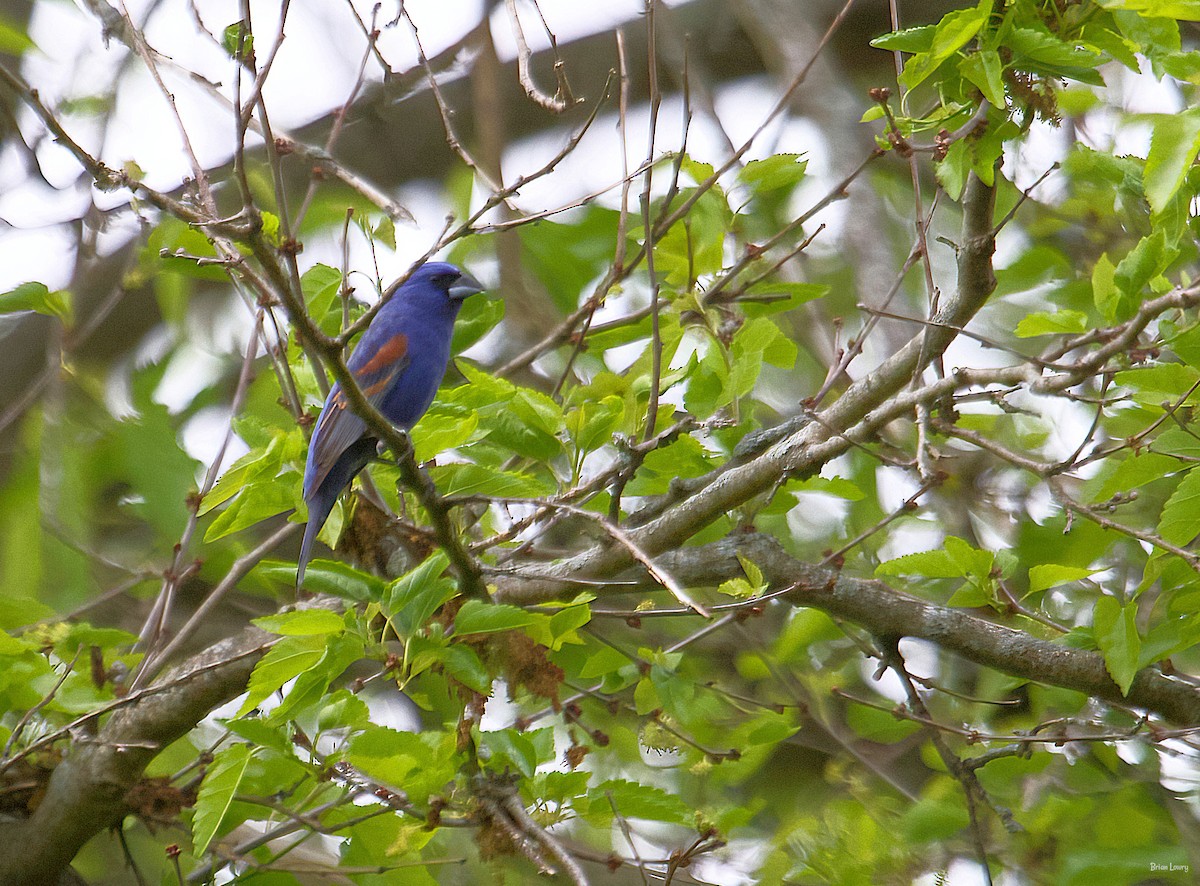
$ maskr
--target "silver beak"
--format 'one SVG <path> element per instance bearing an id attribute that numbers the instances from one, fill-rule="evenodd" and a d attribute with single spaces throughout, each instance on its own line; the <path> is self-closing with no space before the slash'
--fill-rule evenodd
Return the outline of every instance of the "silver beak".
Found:
<path id="1" fill-rule="evenodd" d="M 484 291 L 484 287 L 474 278 L 469 274 L 464 272 L 454 284 L 449 287 L 448 292 L 451 299 L 460 301 L 465 299 L 470 296 Z"/>

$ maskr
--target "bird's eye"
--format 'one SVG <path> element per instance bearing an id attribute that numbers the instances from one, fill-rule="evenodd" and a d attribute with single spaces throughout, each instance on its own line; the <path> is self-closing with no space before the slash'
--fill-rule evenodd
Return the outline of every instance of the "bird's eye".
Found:
<path id="1" fill-rule="evenodd" d="M 448 288 L 450 286 L 458 279 L 459 275 L 454 273 L 444 273 L 432 277 L 431 280 L 436 286 Z"/>

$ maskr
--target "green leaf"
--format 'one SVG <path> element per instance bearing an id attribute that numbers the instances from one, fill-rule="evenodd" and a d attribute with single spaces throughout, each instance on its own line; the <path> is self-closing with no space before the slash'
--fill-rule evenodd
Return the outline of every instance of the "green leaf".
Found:
<path id="1" fill-rule="evenodd" d="M 1182 113 L 1153 116 L 1153 133 L 1144 171 L 1144 186 L 1146 196 L 1154 213 L 1162 212 L 1184 183 L 1185 177 L 1200 150 L 1200 109 L 1194 108 Z"/>
<path id="2" fill-rule="evenodd" d="M 243 717 L 236 719 L 221 719 L 222 725 L 236 735 L 249 741 L 252 745 L 273 750 L 286 756 L 293 756 L 292 741 L 285 728 L 270 725 L 258 718 Z"/>
<path id="3" fill-rule="evenodd" d="M 469 688 L 483 695 L 491 694 L 492 676 L 474 650 L 465 644 L 453 644 L 442 650 L 442 665 L 448 675 Z"/>
<path id="4" fill-rule="evenodd" d="M 610 812 L 614 805 L 622 817 L 664 822 L 683 825 L 691 824 L 694 819 L 694 810 L 680 798 L 657 787 L 621 779 L 612 779 L 597 785 L 588 792 L 592 808 L 601 808 Z"/>
<path id="5" fill-rule="evenodd" d="M 1132 314 L 1142 297 L 1145 288 L 1166 269 L 1179 253 L 1178 249 L 1167 245 L 1166 232 L 1160 228 L 1139 241 L 1138 245 L 1117 265 L 1113 281 L 1123 297 L 1116 319 L 1125 319 Z"/>
<path id="6" fill-rule="evenodd" d="M 1013 54 L 1012 66 L 1020 70 L 1070 80 L 1075 80 L 1097 86 L 1104 86 L 1103 78 L 1093 69 L 1104 59 L 1101 54 L 1072 42 L 1068 42 L 1039 24 L 1036 28 L 1014 28 L 1008 33 L 1005 45 Z"/>
<path id="7" fill-rule="evenodd" d="M 630 657 L 609 646 L 602 646 L 599 650 L 589 655 L 580 670 L 579 675 L 581 679 L 590 679 L 604 676 L 614 672 L 630 664 Z"/>
<path id="8" fill-rule="evenodd" d="M 22 284 L 7 292 L 0 294 L 0 314 L 29 311 L 58 318 L 64 326 L 71 327 L 74 318 L 72 298 L 70 293 L 64 290 L 51 291 L 43 284 L 36 281 Z"/>
<path id="9" fill-rule="evenodd" d="M 541 462 L 549 461 L 561 452 L 562 445 L 556 434 L 563 426 L 563 417 L 558 404 L 538 392 L 520 388 L 502 379 L 496 378 L 460 359 L 456 365 L 469 382 L 446 393 L 443 402 L 451 408 L 478 412 L 481 433 L 486 433 L 488 443 L 494 443 Z"/>
<path id="10" fill-rule="evenodd" d="M 760 160 L 749 161 L 738 173 L 738 178 L 755 192 L 760 193 L 783 188 L 792 188 L 806 176 L 807 160 L 802 159 L 802 155 L 794 153 L 782 153 Z"/>
<path id="11" fill-rule="evenodd" d="M 412 430 L 410 434 L 416 460 L 422 464 L 447 451 L 466 444 L 476 433 L 480 421 L 476 412 L 465 415 L 430 413 L 424 416 Z"/>
<path id="12" fill-rule="evenodd" d="M 469 600 L 462 607 L 455 618 L 454 629 L 456 636 L 498 632 L 522 628 L 534 622 L 533 616 L 518 607 L 506 604 L 492 604 L 477 600 Z"/>
<path id="13" fill-rule="evenodd" d="M 407 640 L 423 627 L 437 610 L 457 594 L 457 588 L 454 582 L 444 574 L 449 564 L 448 556 L 441 550 L 437 550 L 409 572 L 397 579 L 388 587 L 382 611 L 391 619 L 392 626 L 402 640 Z"/>
<path id="14" fill-rule="evenodd" d="M 959 70 L 967 80 L 977 87 L 987 100 L 996 107 L 1003 109 L 1006 105 L 1005 89 L 1002 77 L 1003 64 L 997 51 L 985 50 L 968 55 L 959 64 Z"/>
<path id="15" fill-rule="evenodd" d="M 934 37 L 937 30 L 936 25 L 923 25 L 889 33 L 870 41 L 870 46 L 890 51 L 899 51 L 909 53 L 927 52 L 932 49 Z"/>
<path id="16" fill-rule="evenodd" d="M 326 609 L 307 609 L 281 613 L 253 619 L 252 623 L 265 631 L 286 636 L 302 636 L 341 633 L 346 629 L 344 618 L 337 613 Z"/>
<path id="17" fill-rule="evenodd" d="M 252 752 L 247 745 L 238 742 L 216 753 L 198 792 L 192 826 L 194 851 L 197 856 L 203 855 L 218 831 L 232 804 L 252 758 Z"/>
<path id="18" fill-rule="evenodd" d="M 248 62 L 253 52 L 253 36 L 245 21 L 238 21 L 226 27 L 222 33 L 222 45 L 231 58 L 241 62 Z"/>
<path id="19" fill-rule="evenodd" d="M 908 719 L 895 716 L 891 713 L 864 705 L 850 705 L 846 712 L 847 723 L 856 734 L 863 739 L 874 742 L 888 744 L 899 742 L 921 729 L 921 725 Z"/>
<path id="20" fill-rule="evenodd" d="M 1104 657 L 1106 668 L 1120 689 L 1126 695 L 1138 669 L 1140 653 L 1140 639 L 1136 626 L 1136 602 L 1123 605 L 1113 597 L 1104 595 L 1097 600 L 1093 614 L 1093 629 L 1097 643 Z"/>
<path id="21" fill-rule="evenodd" d="M 509 764 L 527 778 L 533 777 L 539 762 L 538 756 L 534 743 L 524 734 L 513 729 L 480 732 L 480 740 L 492 755 L 491 767 L 498 771 L 509 767 L 504 764 Z"/>
<path id="22" fill-rule="evenodd" d="M 1073 310 L 1061 310 L 1053 312 L 1040 311 L 1029 314 L 1018 323 L 1014 334 L 1021 338 L 1026 338 L 1049 334 L 1078 333 L 1086 331 L 1088 327 L 1088 318 L 1085 313 Z"/>
<path id="23" fill-rule="evenodd" d="M 960 139 L 951 144 L 945 155 L 935 166 L 935 174 L 938 181 L 951 199 L 956 201 L 960 199 L 972 166 L 972 159 L 968 139 Z"/>
<path id="24" fill-rule="evenodd" d="M 460 463 L 434 467 L 430 473 L 442 495 L 473 495 L 506 498 L 537 498 L 549 492 L 546 483 L 530 475 L 513 471 L 506 471 L 472 463 Z"/>
<path id="25" fill-rule="evenodd" d="M 703 193 L 693 205 L 685 221 L 676 222 L 654 245 L 656 268 L 663 283 L 678 290 L 686 290 L 695 279 L 719 271 L 723 264 L 725 241 L 732 217 L 726 198 L 720 188 L 714 186 Z M 684 189 L 679 196 L 683 199 L 690 199 L 695 192 L 691 189 Z"/>
<path id="26" fill-rule="evenodd" d="M 948 600 L 948 605 L 970 607 L 994 604 L 995 581 L 992 574 L 996 563 L 995 555 L 989 551 L 976 549 L 960 538 L 949 536 L 943 541 L 943 548 L 939 550 L 910 554 L 879 564 L 875 574 L 882 576 L 914 574 L 934 578 L 963 578 L 968 581 Z"/>
<path id="27" fill-rule="evenodd" d="M 906 840 L 913 844 L 932 843 L 939 843 L 950 839 L 970 825 L 970 816 L 965 804 L 961 800 L 927 797 L 921 799 L 907 810 L 901 821 Z"/>
<path id="28" fill-rule="evenodd" d="M 1157 407 L 1165 400 L 1174 400 L 1182 397 L 1186 394 L 1188 403 L 1195 403 L 1198 395 L 1193 389 L 1200 379 L 1200 371 L 1190 366 L 1177 363 L 1161 363 L 1122 371 L 1115 374 L 1114 378 L 1117 384 L 1129 387 L 1132 391 L 1135 400 L 1148 406 Z"/>
<path id="29" fill-rule="evenodd" d="M 1053 564 L 1040 564 L 1029 569 L 1030 593 L 1037 593 L 1061 585 L 1081 580 L 1093 574 L 1099 570 Z"/>
<path id="30" fill-rule="evenodd" d="M 502 299 L 489 297 L 485 293 L 465 300 L 454 329 L 451 347 L 451 353 L 456 355 L 470 347 L 499 324 L 505 314 L 505 304 Z"/>
<path id="31" fill-rule="evenodd" d="M 263 520 L 294 508 L 296 499 L 290 484 L 279 482 L 273 478 L 244 488 L 239 496 L 212 521 L 205 533 L 204 542 L 209 543 L 254 525 Z"/>
<path id="32" fill-rule="evenodd" d="M 1103 253 L 1096 262 L 1093 268 L 1091 281 L 1093 291 L 1094 303 L 1106 320 L 1110 322 L 1115 320 L 1119 311 L 1120 299 L 1120 293 L 1115 281 L 1116 268 L 1109 259 L 1107 253 Z"/>
<path id="33" fill-rule="evenodd" d="M 275 644 L 258 663 L 251 674 L 247 690 L 247 696 L 235 715 L 241 717 L 251 711 L 270 695 L 280 689 L 288 682 L 318 664 L 324 656 L 326 639 L 323 634 L 295 637 L 288 637 Z"/>
<path id="34" fill-rule="evenodd" d="M 255 448 L 238 459 L 224 472 L 203 500 L 197 514 L 202 517 L 239 493 L 245 486 L 268 479 L 273 479 L 282 468 L 285 445 L 287 434 L 278 431 L 265 448 Z"/>
<path id="35" fill-rule="evenodd" d="M 642 677 L 635 686 L 634 698 L 636 711 L 639 716 L 645 716 L 663 707 L 663 702 L 659 695 L 654 682 L 646 677 Z"/>
<path id="36" fill-rule="evenodd" d="M 937 25 L 929 50 L 912 56 L 905 65 L 899 81 L 909 90 L 917 86 L 976 35 L 988 20 L 993 4 L 988 0 L 984 0 L 974 8 L 959 10 L 946 14 Z"/>
<path id="37" fill-rule="evenodd" d="M 5 16 L 0 16 L 0 53 L 18 57 L 28 50 L 36 48 L 36 44 L 31 40 L 21 27 Z"/>
<path id="38" fill-rule="evenodd" d="M 326 334 L 332 335 L 340 332 L 343 316 L 339 295 L 342 284 L 342 275 L 339 270 L 328 265 L 318 263 L 306 271 L 301 278 L 301 288 L 310 317 L 315 321 Z"/>
<path id="39" fill-rule="evenodd" d="M 268 722 L 278 724 L 290 719 L 319 701 L 333 680 L 341 676 L 349 666 L 363 656 L 364 645 L 360 636 L 348 634 L 327 634 L 320 636 L 325 646 L 323 654 L 317 662 L 297 676 L 294 684 L 283 700 L 267 717 Z"/>
<path id="40" fill-rule="evenodd" d="M 1151 16 L 1190 21 L 1200 21 L 1200 0 L 1096 0 L 1099 6 L 1106 9 L 1133 11 Z"/>
<path id="41" fill-rule="evenodd" d="M 576 409 L 566 415 L 566 425 L 568 433 L 579 449 L 584 453 L 591 452 L 612 441 L 613 435 L 620 425 L 624 414 L 624 400 L 616 395 L 608 395 L 597 402 L 586 400 Z"/>
<path id="42" fill-rule="evenodd" d="M 1200 440 L 1193 431 L 1180 427 L 1171 427 L 1154 439 L 1154 451 L 1191 460 L 1200 460 Z"/>
<path id="43" fill-rule="evenodd" d="M 747 289 L 745 297 L 739 303 L 748 319 L 791 310 L 803 304 L 823 297 L 831 291 L 831 287 L 823 284 L 782 281 L 766 281 L 753 284 Z"/>
<path id="44" fill-rule="evenodd" d="M 584 642 L 577 633 L 578 629 L 588 624 L 591 620 L 592 614 L 590 606 L 585 604 L 564 607 L 549 618 L 549 626 L 551 637 L 550 648 L 556 651 L 562 647 L 563 643 L 571 643 L 578 644 Z"/>
<path id="45" fill-rule="evenodd" d="M 341 598 L 358 602 L 378 601 L 382 599 L 386 585 L 384 580 L 339 561 L 317 559 L 308 564 L 305 576 L 305 585 L 308 590 L 320 594 L 330 594 Z M 255 574 L 270 581 L 276 581 L 290 586 L 295 584 L 296 564 L 282 561 L 263 561 L 254 569 Z"/>
<path id="46" fill-rule="evenodd" d="M 370 710 L 363 700 L 346 689 L 339 689 L 329 694 L 318 714 L 318 728 L 323 731 L 348 728 L 355 729 L 365 728 L 370 723 Z"/>
<path id="47" fill-rule="evenodd" d="M 1164 506 L 1158 526 L 1158 534 L 1167 541 L 1178 546 L 1188 545 L 1200 532 L 1200 470 L 1192 469 L 1183 478 Z"/>

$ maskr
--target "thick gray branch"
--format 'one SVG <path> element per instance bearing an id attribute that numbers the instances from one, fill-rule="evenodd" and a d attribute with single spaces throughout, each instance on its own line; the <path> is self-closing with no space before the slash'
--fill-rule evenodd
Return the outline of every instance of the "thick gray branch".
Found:
<path id="1" fill-rule="evenodd" d="M 162 749 L 188 732 L 209 712 L 244 691 L 253 667 L 276 638 L 256 628 L 247 628 L 235 637 L 224 640 L 179 666 L 116 710 L 94 736 L 82 727 L 73 735 L 69 755 L 55 769 L 43 799 L 28 820 L 0 825 L 0 883 L 27 886 L 53 886 L 84 843 L 100 831 L 117 825 L 126 812 L 124 797 L 142 776 L 147 765 Z"/>
<path id="2" fill-rule="evenodd" d="M 961 610 L 937 605 L 902 594 L 879 581 L 846 576 L 833 569 L 801 562 L 790 556 L 774 538 L 760 534 L 732 535 L 718 542 L 661 555 L 657 562 L 687 585 L 710 585 L 744 575 L 737 552 L 755 562 L 774 589 L 792 588 L 784 597 L 795 605 L 812 607 L 854 623 L 877 636 L 909 637 L 927 640 L 964 658 L 1012 676 L 1077 691 L 1096 698 L 1156 713 L 1176 724 L 1187 727 L 1200 724 L 1200 691 L 1193 685 L 1167 676 L 1153 667 L 1140 670 L 1125 697 L 1111 678 L 1099 652 L 1066 647 L 971 615 Z"/>
<path id="3" fill-rule="evenodd" d="M 964 217 L 959 258 L 959 286 L 932 318 L 933 322 L 875 370 L 851 384 L 845 392 L 815 418 L 748 461 L 734 461 L 686 486 L 688 495 L 650 521 L 629 531 L 634 543 L 653 556 L 676 547 L 700 529 L 755 496 L 769 490 L 782 476 L 811 474 L 855 444 L 845 433 L 857 424 L 873 416 L 858 432 L 869 433 L 898 416 L 883 407 L 914 378 L 914 374 L 945 351 L 957 333 L 984 305 L 996 285 L 991 264 L 996 242 L 993 229 L 994 191 L 972 175 L 963 198 Z M 574 576 L 605 576 L 630 563 L 629 550 L 619 546 L 597 546 L 573 557 L 528 574 L 547 579 L 542 590 L 545 600 L 562 592 L 556 580 Z M 535 588 L 528 584 L 521 592 L 522 600 L 530 600 Z"/>

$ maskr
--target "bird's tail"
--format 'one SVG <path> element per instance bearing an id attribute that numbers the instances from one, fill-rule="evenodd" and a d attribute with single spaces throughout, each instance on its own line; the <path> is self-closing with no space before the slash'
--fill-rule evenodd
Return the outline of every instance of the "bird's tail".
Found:
<path id="1" fill-rule="evenodd" d="M 307 565 L 311 557 L 313 543 L 327 519 L 340 492 L 340 486 L 330 489 L 328 484 L 323 484 L 308 503 L 309 517 L 304 533 L 299 553 L 296 582 L 296 588 L 302 587 Z"/>
<path id="2" fill-rule="evenodd" d="M 307 565 L 311 555 L 312 544 L 321 526 L 310 514 L 310 519 L 306 526 L 300 550 L 297 569 L 296 584 L 297 589 L 302 586 Z"/>
<path id="3" fill-rule="evenodd" d="M 341 492 L 366 465 L 375 452 L 376 444 L 374 438 L 364 437 L 354 443 L 342 454 L 316 490 L 306 493 L 309 515 L 301 546 L 298 562 L 296 586 L 301 587 L 311 554 L 312 544 L 326 521 Z"/>

